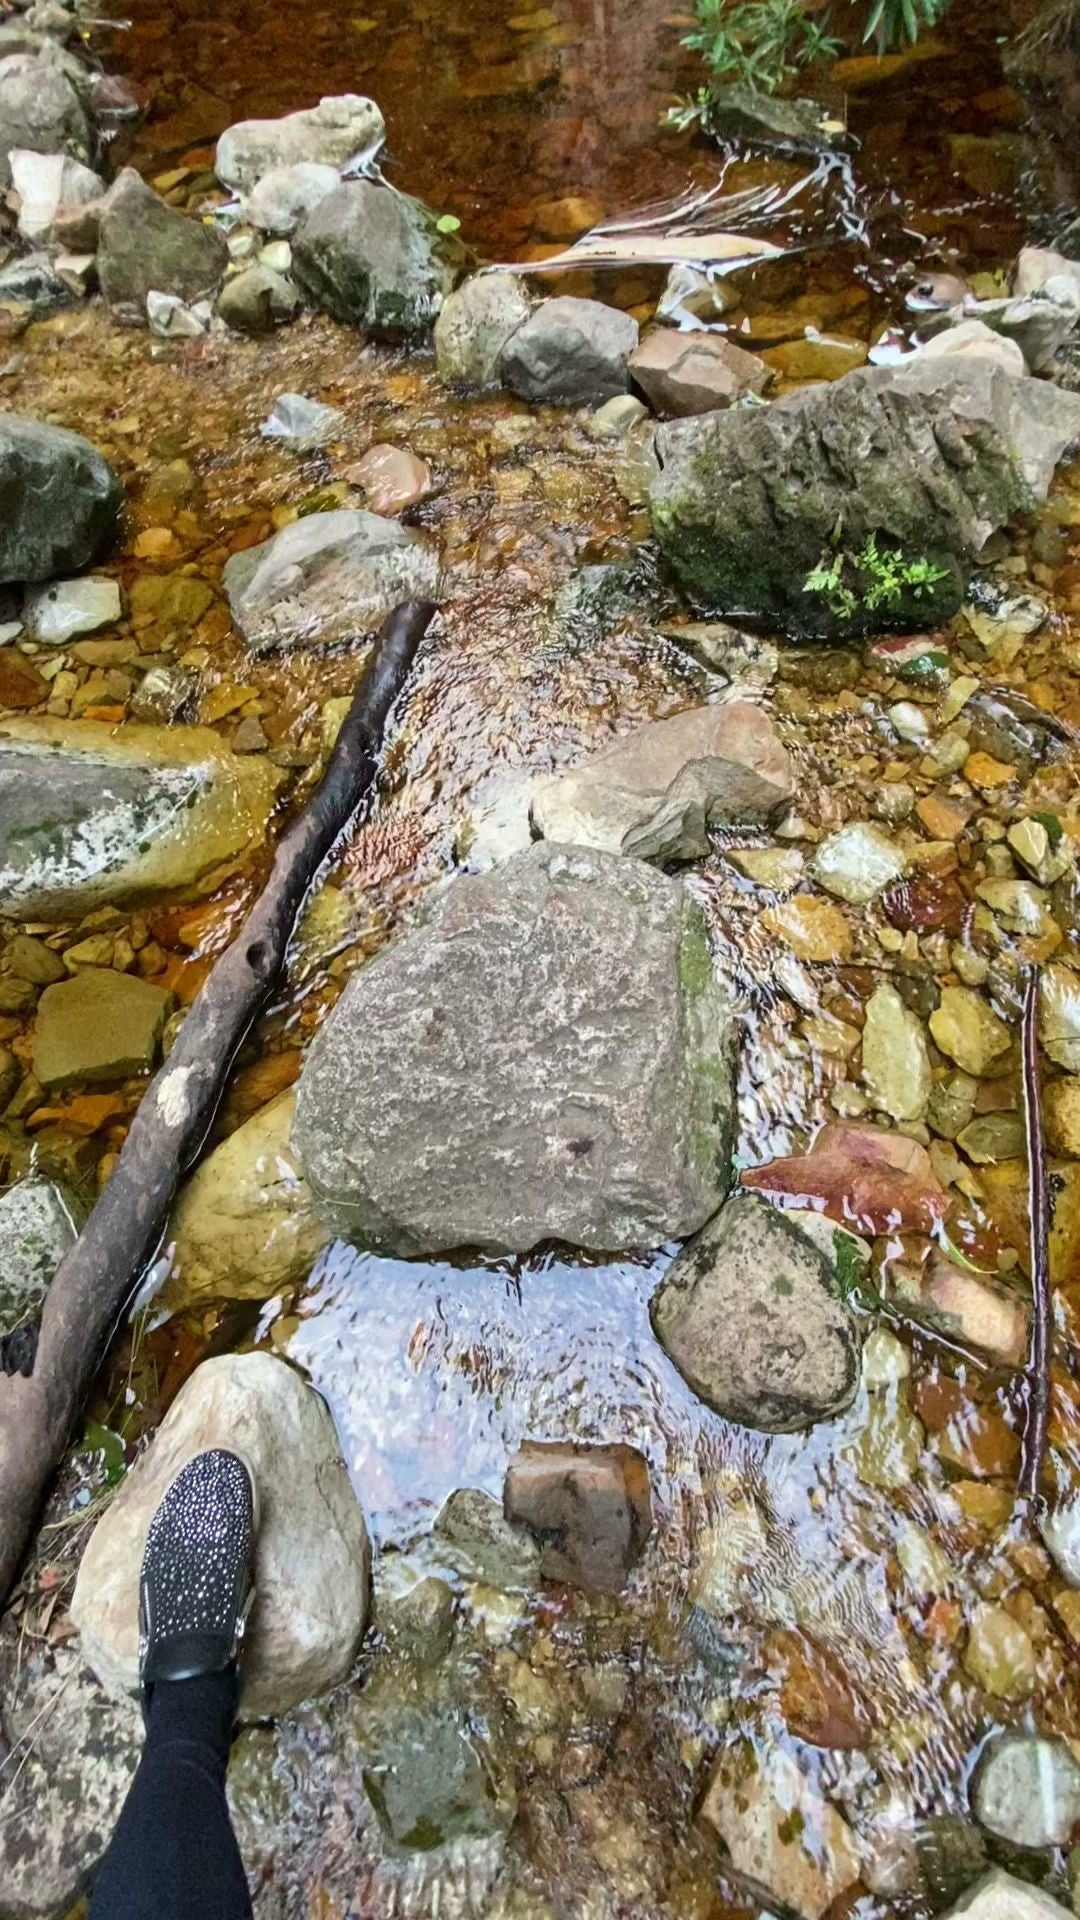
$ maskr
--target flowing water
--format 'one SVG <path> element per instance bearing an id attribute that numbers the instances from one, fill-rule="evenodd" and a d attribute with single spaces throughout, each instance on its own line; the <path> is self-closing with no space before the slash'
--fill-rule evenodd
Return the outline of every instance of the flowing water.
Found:
<path id="1" fill-rule="evenodd" d="M 966 1814 L 970 1771 L 994 1729 L 1015 1724 L 1080 1738 L 1074 1636 L 1080 1625 L 1044 1550 L 1009 1523 L 1023 1409 L 1009 1374 L 900 1322 L 891 1383 L 808 1433 L 774 1439 L 726 1424 L 691 1394 L 651 1335 L 648 1299 L 673 1250 L 610 1265 L 547 1255 L 475 1266 L 379 1259 L 335 1245 L 295 1296 L 189 1311 L 124 1339 L 97 1408 L 133 1441 L 164 1409 L 201 1356 L 237 1343 L 265 1345 L 303 1367 L 330 1402 L 376 1547 L 377 1626 L 354 1686 L 241 1740 L 233 1780 L 243 1841 L 265 1914 L 325 1920 L 743 1920 L 768 1909 L 730 1876 L 697 1813 L 716 1755 L 744 1740 L 792 1755 L 816 1796 L 795 1815 L 815 1852 L 825 1796 L 873 1846 L 863 1881 L 828 1909 L 829 1920 L 926 1920 L 976 1874 L 985 1843 Z M 288 781 L 281 817 L 301 799 L 319 755 L 327 706 L 356 683 L 355 655 L 251 660 L 230 630 L 221 565 L 302 507 L 355 499 L 345 469 L 374 441 L 408 446 L 432 466 L 438 490 L 412 517 L 439 539 L 446 575 L 441 611 L 393 733 L 376 792 L 293 956 L 288 983 L 242 1055 L 223 1124 L 230 1126 L 296 1077 L 302 1049 L 351 970 L 407 922 L 421 896 L 469 855 L 467 827 L 521 776 L 562 768 L 615 733 L 704 697 L 711 683 L 683 649 L 630 617 L 605 632 L 552 616 L 557 592 L 584 564 L 629 558 L 647 531 L 640 480 L 572 414 L 530 411 L 508 397 L 451 400 L 423 355 L 396 353 L 313 316 L 264 341 L 222 336 L 178 345 L 120 329 L 97 304 L 31 327 L 0 371 L 0 400 L 87 432 L 119 468 L 133 506 L 116 568 L 125 586 L 168 572 L 207 581 L 214 598 L 182 636 L 121 629 L 128 647 L 74 658 L 52 709 L 122 719 L 147 658 L 197 674 L 200 717 L 226 736 L 254 716 Z M 355 0 L 361 11 L 238 0 L 136 0 L 128 31 L 94 30 L 100 56 L 143 90 L 148 113 L 124 151 L 179 202 L 205 196 L 213 139 L 239 117 L 287 112 L 330 92 L 371 91 L 386 112 L 393 179 L 460 218 L 465 236 L 489 259 L 540 259 L 588 224 L 688 190 L 718 189 L 736 222 L 790 249 L 782 261 L 743 277 L 732 337 L 767 338 L 782 312 L 863 343 L 912 325 L 904 291 L 928 271 L 1000 273 L 1061 190 L 999 65 L 1000 39 L 1019 24 L 999 5 L 885 82 L 856 59 L 829 82 L 861 145 L 843 168 L 722 155 L 657 127 L 665 105 L 697 82 L 673 16 L 652 0 L 556 0 L 550 9 Z M 777 895 L 743 877 L 719 844 L 691 878 L 743 1017 L 739 1157 L 745 1166 L 789 1150 L 859 1097 L 851 1060 L 883 950 L 862 927 L 851 958 L 808 969 L 767 932 L 760 916 Z M 555 1589 L 508 1596 L 454 1561 L 430 1524 L 455 1487 L 500 1491 L 507 1459 L 522 1437 L 623 1439 L 643 1448 L 652 1470 L 655 1533 L 621 1602 Z M 919 752 L 887 741 L 881 716 L 904 689 L 870 654 L 788 649 L 764 695 L 799 763 L 801 813 L 817 830 L 868 810 L 881 782 L 912 775 Z M 405 1705 L 452 1717 L 487 1769 L 489 1833 L 426 1852 L 397 1852 L 382 1839 L 362 1778 Z M 1005 669 L 963 665 L 1074 721 L 1080 718 L 1080 657 L 1072 638 L 1080 475 L 1063 472 L 1049 510 L 1004 555 L 1009 571 L 1053 605 L 1049 628 Z M 210 904 L 164 903 L 125 930 L 161 951 L 158 977 L 188 1003 L 261 880 L 261 869 L 233 878 Z M 96 1132 L 65 1102 L 6 1130 L 12 1176 L 32 1151 L 92 1182 L 105 1178 L 140 1090 L 130 1085 Z M 1073 1294 L 1080 1196 L 1068 1162 L 1058 1183 L 1059 1368 L 1052 1444 L 1061 1488 L 1078 1478 Z M 453 1649 L 436 1665 L 381 1636 L 378 1609 L 429 1570 L 449 1580 L 457 1607 Z M 949 1234 L 986 1262 L 1025 1242 L 1021 1164 L 1003 1181 L 956 1192 Z M 332 403 L 346 416 L 341 450 L 300 456 L 261 440 L 257 427 L 284 388 Z M 1025 1682 L 995 1695 L 964 1669 L 970 1623 L 989 1602 L 1015 1622 L 1032 1654 Z M 660 279 L 633 267 L 558 280 L 647 316 Z M 917 1011 L 949 956 L 910 935 L 903 962 Z M 1019 1861 L 1070 1899 L 1063 1852 Z M 0 1040 L 25 1059 L 27 1021 L 0 1014 Z M 875 1247 L 875 1272 L 897 1271 L 909 1250 L 896 1240 Z M 859 1737 L 831 1745 L 820 1722 L 855 1717 Z M 993 840 L 1003 807 L 987 792 L 979 803 Z M 1066 809 L 1076 783 L 1070 766 L 1049 798 Z M 1013 1073 L 992 1100 L 1016 1112 Z"/>

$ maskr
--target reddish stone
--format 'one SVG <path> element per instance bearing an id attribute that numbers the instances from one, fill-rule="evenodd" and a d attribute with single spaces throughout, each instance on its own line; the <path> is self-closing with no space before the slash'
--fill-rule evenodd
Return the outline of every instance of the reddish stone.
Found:
<path id="1" fill-rule="evenodd" d="M 14 649 L 2 649 L 0 653 L 0 710 L 7 709 L 12 710 L 32 708 L 48 697 L 48 684 L 28 661 Z"/>
<path id="2" fill-rule="evenodd" d="M 504 1491 L 504 1511 L 509 1522 L 529 1528 L 541 1545 L 541 1572 L 545 1579 L 602 1592 L 617 1593 L 624 1588 L 629 1571 L 641 1555 L 652 1528 L 650 1480 L 647 1463 L 638 1449 L 623 1444 L 597 1445 L 526 1441 L 508 1466 Z"/>
<path id="3" fill-rule="evenodd" d="M 784 1629 L 771 1634 L 764 1649 L 769 1668 L 780 1679 L 780 1703 L 787 1726 L 796 1737 L 812 1745 L 835 1750 L 857 1750 L 868 1745 L 872 1725 L 865 1704 L 857 1694 L 839 1657 L 800 1631 Z"/>
<path id="4" fill-rule="evenodd" d="M 899 883 L 885 895 L 883 903 L 886 915 L 892 925 L 903 931 L 914 930 L 918 932 L 940 929 L 957 938 L 963 931 L 970 909 L 970 903 L 960 882 L 954 877 L 925 873 Z"/>

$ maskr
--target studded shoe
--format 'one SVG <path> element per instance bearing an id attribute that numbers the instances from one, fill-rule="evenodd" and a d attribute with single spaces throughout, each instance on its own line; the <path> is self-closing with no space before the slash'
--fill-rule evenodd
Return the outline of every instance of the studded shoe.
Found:
<path id="1" fill-rule="evenodd" d="M 252 1474 L 244 1459 L 225 1449 L 212 1449 L 196 1455 L 171 1482 L 151 1521 L 143 1560 L 140 1588 L 140 1680 L 144 1710 L 148 1710 L 151 1692 L 156 1682 L 197 1677 L 224 1669 L 237 1655 L 253 1593 L 252 1564 L 258 1522 L 256 1493 Z"/>

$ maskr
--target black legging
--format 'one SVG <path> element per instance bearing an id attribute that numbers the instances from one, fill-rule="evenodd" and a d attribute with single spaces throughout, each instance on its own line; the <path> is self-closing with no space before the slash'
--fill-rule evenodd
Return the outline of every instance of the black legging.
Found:
<path id="1" fill-rule="evenodd" d="M 154 1685 L 145 1748 L 94 1887 L 89 1920 L 251 1920 L 252 1910 L 247 1881 L 230 1819 L 225 1792 L 225 1777 L 236 1712 L 238 1681 L 235 1668 L 200 1678 Z"/>

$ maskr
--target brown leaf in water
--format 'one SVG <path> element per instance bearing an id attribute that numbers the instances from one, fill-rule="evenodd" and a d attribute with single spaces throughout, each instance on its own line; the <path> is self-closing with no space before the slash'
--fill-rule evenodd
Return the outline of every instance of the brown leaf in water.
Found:
<path id="1" fill-rule="evenodd" d="M 793 1200 L 803 1207 L 815 1208 L 839 1223 L 867 1233 L 902 1231 L 931 1232 L 947 1211 L 948 1195 L 936 1178 L 928 1153 L 917 1141 L 878 1128 L 826 1124 L 805 1154 L 784 1157 L 742 1173 L 743 1186 Z"/>
<path id="2" fill-rule="evenodd" d="M 779 1701 L 788 1727 L 796 1737 L 818 1747 L 839 1750 L 857 1750 L 867 1745 L 871 1732 L 871 1721 L 865 1705 L 855 1691 L 839 1658 L 800 1631 L 783 1629 L 770 1635 L 764 1649 L 769 1668 L 780 1681 Z"/>

